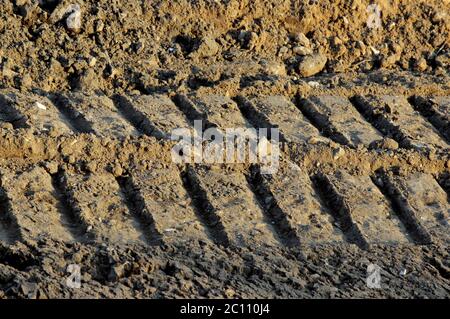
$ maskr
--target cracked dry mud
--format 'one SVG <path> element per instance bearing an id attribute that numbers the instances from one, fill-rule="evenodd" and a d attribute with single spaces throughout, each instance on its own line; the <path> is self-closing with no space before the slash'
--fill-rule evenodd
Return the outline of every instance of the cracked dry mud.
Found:
<path id="1" fill-rule="evenodd" d="M 130 1 L 122 6 L 113 1 L 85 1 L 82 5 L 82 28 L 75 33 L 67 29 L 64 20 L 53 18 L 71 1 L 2 1 L 0 29 L 0 64 L 3 75 L 0 81 L 0 298 L 80 298 L 84 297 L 135 298 L 313 298 L 318 297 L 449 298 L 450 294 L 450 86 L 448 68 L 448 21 L 440 15 L 449 13 L 449 1 L 389 3 L 381 0 L 384 26 L 396 21 L 404 31 L 369 33 L 364 26 L 366 1 L 322 1 L 280 1 L 276 7 L 272 1 L 192 1 L 168 2 Z M 280 134 L 280 168 L 272 175 L 263 174 L 259 164 L 176 164 L 172 162 L 170 136 L 173 129 L 190 127 L 201 118 L 207 127 L 279 128 Z M 311 50 L 323 52 L 329 58 L 325 70 L 311 78 L 301 78 L 295 67 L 302 59 L 294 41 L 306 42 L 299 32 L 305 33 Z M 369 264 L 381 266 L 381 289 L 370 289 L 365 282 Z M 67 286 L 69 264 L 81 266 L 81 288 Z M 341 19 L 354 12 L 354 29 L 343 27 Z M 375 56 L 371 50 L 362 50 L 358 40 L 368 47 L 387 42 Z M 329 24 L 314 32 L 314 23 L 323 19 Z M 426 56 L 426 67 L 421 69 L 418 56 Z M 109 13 L 119 19 L 105 19 Z"/>

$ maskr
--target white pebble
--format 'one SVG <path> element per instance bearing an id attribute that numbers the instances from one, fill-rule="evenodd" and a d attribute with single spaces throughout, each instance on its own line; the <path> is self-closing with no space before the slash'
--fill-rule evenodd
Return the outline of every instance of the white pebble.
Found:
<path id="1" fill-rule="evenodd" d="M 47 110 L 47 107 L 44 105 L 38 102 L 36 102 L 36 106 L 40 109 L 43 110 Z"/>

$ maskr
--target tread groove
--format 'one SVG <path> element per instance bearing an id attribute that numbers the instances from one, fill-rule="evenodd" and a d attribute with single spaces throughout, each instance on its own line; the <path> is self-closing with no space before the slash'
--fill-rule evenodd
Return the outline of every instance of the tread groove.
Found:
<path id="1" fill-rule="evenodd" d="M 318 129 L 321 133 L 324 136 L 331 139 L 337 143 L 347 146 L 352 147 L 351 142 L 341 133 L 334 127 L 332 123 L 325 119 L 326 124 L 321 124 L 319 119 L 320 115 L 313 112 L 311 106 L 312 102 L 306 99 L 297 96 L 294 100 L 294 104 L 310 123 Z"/>
<path id="2" fill-rule="evenodd" d="M 131 178 L 128 176 L 120 176 L 116 178 L 119 185 L 121 191 L 124 196 L 124 202 L 133 217 L 138 223 L 140 229 L 139 230 L 143 235 L 147 244 L 152 245 L 160 245 L 163 241 L 163 236 L 157 230 L 154 225 L 154 221 L 151 215 L 151 212 L 146 212 L 144 208 L 143 200 L 137 187 L 133 184 Z"/>
<path id="3" fill-rule="evenodd" d="M 67 120 L 77 133 L 83 133 L 94 134 L 95 132 L 92 126 L 81 114 L 75 115 L 73 110 L 65 104 L 68 98 L 60 94 L 57 94 L 50 97 L 50 99 L 61 113 Z"/>
<path id="4" fill-rule="evenodd" d="M 194 176 L 193 170 L 189 165 L 187 168 L 187 172 L 181 174 L 182 181 L 185 189 L 191 199 L 197 215 L 201 221 L 207 228 L 213 240 L 216 244 L 226 246 L 230 245 L 230 240 L 220 219 L 217 215 L 212 212 L 206 191 L 201 186 Z"/>
<path id="5" fill-rule="evenodd" d="M 267 220 L 267 222 L 273 224 L 279 239 L 285 246 L 293 247 L 298 246 L 301 244 L 300 240 L 290 225 L 287 216 L 279 206 L 273 194 L 267 187 L 263 181 L 259 167 L 256 166 L 251 169 L 251 175 L 248 175 L 247 178 L 250 188 L 255 195 L 258 202 Z M 266 203 L 266 199 L 270 199 L 270 201 Z"/>
<path id="6" fill-rule="evenodd" d="M 0 242 L 4 241 L 7 245 L 12 244 L 17 241 L 23 241 L 18 223 L 11 211 L 12 210 L 11 205 L 4 190 L 0 185 Z"/>
<path id="7" fill-rule="evenodd" d="M 241 113 L 248 122 L 254 127 L 258 129 L 263 128 L 267 128 L 267 137 L 270 141 L 271 137 L 271 128 L 277 128 L 277 125 L 273 125 L 267 117 L 266 115 L 259 112 L 254 112 L 252 107 L 250 106 L 252 102 L 247 99 L 243 96 L 236 96 L 233 100 L 235 101 Z M 279 136 L 280 142 L 285 143 L 288 141 L 281 130 L 279 130 Z"/>
<path id="8" fill-rule="evenodd" d="M 198 120 L 202 120 L 202 132 L 208 128 L 212 127 L 216 127 L 218 126 L 212 123 L 208 120 L 206 115 L 199 112 L 195 107 L 193 102 L 186 96 L 181 94 L 176 94 L 172 99 L 177 108 L 185 115 L 191 125 L 194 125 L 194 121 Z"/>
<path id="9" fill-rule="evenodd" d="M 82 242 L 85 240 L 85 236 L 87 225 L 84 225 L 82 221 L 78 219 L 73 209 L 70 204 L 65 191 L 63 184 L 63 177 L 62 170 L 58 172 L 50 175 L 53 186 L 56 192 L 55 197 L 58 202 L 57 208 L 62 216 L 68 223 L 68 225 L 65 225 L 76 241 Z"/>
<path id="10" fill-rule="evenodd" d="M 161 134 L 155 134 L 155 132 L 159 130 L 145 117 L 145 115 L 135 108 L 127 99 L 122 96 L 118 95 L 114 95 L 112 98 L 114 104 L 125 119 L 132 125 L 141 133 L 149 136 L 153 136 L 161 140 Z"/>
<path id="11" fill-rule="evenodd" d="M 399 143 L 400 146 L 404 148 L 413 148 L 407 141 L 406 136 L 394 125 L 387 120 L 383 118 L 382 114 L 374 114 L 370 108 L 366 104 L 364 100 L 361 96 L 354 96 L 349 98 L 349 100 L 355 107 L 358 112 L 376 129 L 380 132 L 386 137 L 392 138 Z"/>
<path id="12" fill-rule="evenodd" d="M 430 235 L 422 226 L 415 216 L 415 215 L 404 203 L 404 201 L 394 186 L 383 172 L 378 172 L 377 176 L 371 176 L 372 181 L 380 191 L 386 198 L 390 203 L 394 211 L 397 215 L 405 227 L 411 237 L 416 243 L 416 244 L 425 245 L 432 243 L 432 240 Z"/>
<path id="13" fill-rule="evenodd" d="M 368 249 L 369 245 L 368 243 L 357 226 L 353 221 L 350 213 L 350 209 L 346 203 L 343 197 L 333 186 L 326 176 L 320 173 L 313 176 L 311 179 L 318 194 L 327 207 L 328 210 L 339 224 L 348 242 L 355 244 L 362 249 Z"/>
<path id="14" fill-rule="evenodd" d="M 434 126 L 439 133 L 443 139 L 450 143 L 450 124 L 447 119 L 446 119 L 436 112 L 433 106 L 425 99 L 421 97 L 417 96 L 412 96 L 407 99 L 413 108 L 417 111 L 427 120 Z"/>

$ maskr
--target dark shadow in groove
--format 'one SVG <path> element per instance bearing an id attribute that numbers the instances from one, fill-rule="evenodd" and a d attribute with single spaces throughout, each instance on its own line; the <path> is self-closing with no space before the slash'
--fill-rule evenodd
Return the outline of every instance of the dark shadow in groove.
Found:
<path id="1" fill-rule="evenodd" d="M 206 191 L 202 188 L 192 175 L 195 173 L 191 167 L 187 167 L 187 172 L 181 173 L 181 178 L 183 182 L 183 185 L 191 200 L 196 214 L 200 220 L 208 229 L 211 238 L 216 245 L 229 246 L 230 242 L 223 225 L 217 215 L 211 212 L 211 208 Z"/>
<path id="2" fill-rule="evenodd" d="M 369 247 L 368 243 L 357 226 L 353 221 L 349 209 L 342 196 L 333 189 L 333 187 L 323 174 L 319 173 L 311 177 L 312 184 L 315 191 L 325 205 L 327 209 L 340 226 L 348 242 L 355 244 L 363 250 L 367 250 Z"/>
<path id="3" fill-rule="evenodd" d="M 412 107 L 422 115 L 428 122 L 432 124 L 441 137 L 448 143 L 450 143 L 450 122 L 446 119 L 438 114 L 434 109 L 430 102 L 423 98 L 418 96 L 412 96 L 408 98 L 408 101 Z"/>
<path id="4" fill-rule="evenodd" d="M 278 125 L 273 125 L 267 117 L 263 114 L 257 111 L 255 111 L 251 104 L 251 102 L 243 96 L 237 96 L 232 99 L 237 105 L 241 113 L 246 120 L 256 129 L 265 128 L 267 129 L 267 139 L 272 140 L 271 131 L 272 128 L 277 128 L 278 130 Z M 279 131 L 279 140 L 283 143 L 287 143 L 287 141 L 283 134 L 283 132 Z"/>
<path id="5" fill-rule="evenodd" d="M 66 188 L 63 181 L 64 179 L 63 173 L 64 172 L 60 171 L 54 174 L 50 174 L 53 187 L 55 191 L 54 195 L 57 200 L 57 208 L 62 217 L 63 225 L 71 233 L 75 240 L 82 243 L 88 241 L 87 230 L 87 225 L 78 217 L 73 208 L 68 197 L 67 193 Z"/>
<path id="6" fill-rule="evenodd" d="M 251 168 L 251 175 L 246 176 L 250 189 L 254 194 L 261 209 L 264 213 L 266 222 L 272 225 L 275 229 L 278 237 L 282 244 L 289 247 L 296 247 L 300 246 L 300 240 L 296 234 L 295 230 L 291 226 L 288 220 L 287 216 L 279 206 L 272 193 L 267 186 L 261 174 L 259 167 L 255 166 Z M 271 202 L 266 202 L 267 197 L 271 199 Z"/>
<path id="7" fill-rule="evenodd" d="M 10 123 L 13 127 L 15 129 L 25 128 L 26 129 L 31 127 L 26 123 L 27 117 L 20 112 L 19 110 L 12 106 L 8 97 L 4 98 L 6 94 L 0 94 L 0 120 Z"/>
<path id="8" fill-rule="evenodd" d="M 402 223 L 405 227 L 409 234 L 416 244 L 422 245 L 426 245 L 432 242 L 431 238 L 427 231 L 425 230 L 417 219 L 414 215 L 405 205 L 403 200 L 394 187 L 394 186 L 389 183 L 385 173 L 378 171 L 376 176 L 371 176 L 373 183 L 380 191 L 388 201 L 391 205 L 392 208 Z M 383 185 L 380 185 L 380 181 L 382 181 Z"/>
<path id="9" fill-rule="evenodd" d="M 358 112 L 362 115 L 365 120 L 386 137 L 394 139 L 400 146 L 400 147 L 409 149 L 413 148 L 407 140 L 407 137 L 400 131 L 398 127 L 390 122 L 381 115 L 383 114 L 376 114 L 371 111 L 364 100 L 362 96 L 354 96 L 349 98 L 349 100 L 353 105 Z"/>
<path id="10" fill-rule="evenodd" d="M 178 94 L 171 99 L 176 106 L 185 116 L 190 124 L 194 126 L 194 121 L 198 120 L 202 120 L 202 132 L 209 128 L 217 127 L 217 125 L 213 123 L 208 120 L 206 115 L 202 113 L 196 108 L 194 103 L 187 95 Z"/>
<path id="11" fill-rule="evenodd" d="M 124 203 L 139 226 L 138 229 L 144 237 L 144 242 L 150 245 L 155 246 L 163 244 L 163 236 L 158 231 L 155 226 L 155 223 L 150 212 L 146 211 L 145 202 L 140 193 L 139 189 L 133 184 L 130 176 L 123 175 L 123 176 L 115 178 L 116 179 L 124 198 Z"/>
<path id="12" fill-rule="evenodd" d="M 441 188 L 446 192 L 447 196 L 447 200 L 450 205 L 450 172 L 447 173 L 443 173 L 438 176 L 437 181 Z"/>
<path id="13" fill-rule="evenodd" d="M 450 269 L 449 267 L 444 265 L 439 259 L 431 257 L 432 258 L 427 258 L 427 261 L 437 270 L 441 277 L 446 278 L 444 279 L 450 280 Z"/>
<path id="14" fill-rule="evenodd" d="M 297 108 L 312 125 L 317 128 L 320 133 L 324 136 L 340 144 L 353 148 L 350 141 L 342 134 L 335 129 L 330 121 L 324 116 L 313 111 L 313 102 L 308 99 L 302 98 L 298 96 L 293 100 L 294 104 Z"/>
<path id="15" fill-rule="evenodd" d="M 163 133 L 158 130 L 145 115 L 135 108 L 127 98 L 123 96 L 117 94 L 112 96 L 112 100 L 122 116 L 143 135 L 153 136 L 158 139 L 162 139 L 165 137 Z"/>
<path id="16" fill-rule="evenodd" d="M 5 233 L 5 238 L 3 238 L 6 242 L 6 244 L 12 244 L 17 241 L 22 241 L 23 239 L 21 235 L 20 228 L 18 222 L 16 218 L 12 213 L 11 204 L 8 199 L 5 190 L 0 186 L 0 222 Z"/>
<path id="17" fill-rule="evenodd" d="M 76 133 L 90 133 L 94 134 L 95 132 L 92 127 L 91 123 L 85 119 L 83 115 L 74 110 L 68 105 L 70 102 L 69 98 L 61 94 L 52 94 L 48 96 L 48 97 L 69 123 Z"/>

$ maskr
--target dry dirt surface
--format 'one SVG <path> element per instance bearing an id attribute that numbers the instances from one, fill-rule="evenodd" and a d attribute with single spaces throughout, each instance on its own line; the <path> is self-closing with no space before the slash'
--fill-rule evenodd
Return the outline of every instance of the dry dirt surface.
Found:
<path id="1" fill-rule="evenodd" d="M 206 1 L 66 1 L 0 0 L 0 298 L 386 298 L 450 298 L 450 144 L 449 1 L 361 1 L 274 1 Z M 280 132 L 280 168 L 273 174 L 265 175 L 260 164 L 175 164 L 172 160 L 172 130 L 191 127 L 201 118 L 207 128 L 278 128 Z M 381 289 L 367 283 L 368 268 L 381 267 Z M 73 286 L 76 278 L 75 267 L 80 266 L 80 286 Z"/>

